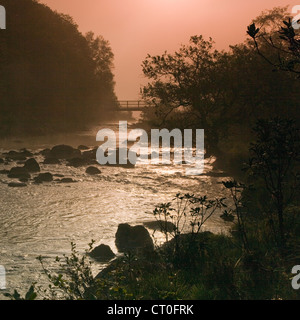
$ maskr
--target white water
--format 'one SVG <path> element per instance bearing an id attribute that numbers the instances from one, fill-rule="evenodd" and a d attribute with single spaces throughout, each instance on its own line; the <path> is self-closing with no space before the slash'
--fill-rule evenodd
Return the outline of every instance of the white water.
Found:
<path id="1" fill-rule="evenodd" d="M 26 188 L 9 188 L 6 183 L 13 180 L 1 175 L 0 191 L 1 197 L 0 222 L 0 264 L 6 268 L 7 291 L 11 292 L 15 289 L 24 292 L 35 280 L 40 284 L 48 284 L 47 280 L 36 257 L 40 255 L 44 257 L 46 266 L 54 270 L 57 265 L 54 261 L 56 256 L 68 255 L 70 251 L 70 241 L 76 242 L 78 251 L 83 253 L 92 239 L 96 240 L 96 244 L 104 243 L 110 245 L 113 251 L 117 252 L 114 243 L 114 237 L 119 223 L 127 223 L 134 225 L 155 220 L 152 212 L 156 204 L 171 201 L 177 192 L 206 195 L 210 198 L 224 197 L 224 190 L 221 181 L 225 179 L 207 176 L 185 176 L 185 165 L 138 165 L 133 169 L 129 169 L 114 167 L 101 167 L 101 176 L 88 176 L 85 172 L 85 167 L 79 168 L 68 167 L 64 164 L 58 165 L 41 165 L 41 172 L 49 172 L 78 180 L 78 183 L 62 184 L 54 182 L 37 185 L 30 182 Z M 96 133 L 100 126 L 92 131 L 70 136 L 65 135 L 17 141 L 3 141 L 1 152 L 25 147 L 34 153 L 46 147 L 51 147 L 57 144 L 70 144 L 76 147 L 80 144 L 96 145 Z M 206 223 L 205 228 L 214 232 L 220 232 L 227 227 L 217 213 Z M 9 165 L 0 164 L 0 170 L 16 166 L 16 162 Z M 210 172 L 211 164 L 206 160 L 205 172 Z M 102 266 L 94 262 L 94 268 L 95 274 Z M 40 162 L 44 160 L 42 156 L 34 156 Z M 116 124 L 111 124 L 104 127 L 116 128 Z"/>

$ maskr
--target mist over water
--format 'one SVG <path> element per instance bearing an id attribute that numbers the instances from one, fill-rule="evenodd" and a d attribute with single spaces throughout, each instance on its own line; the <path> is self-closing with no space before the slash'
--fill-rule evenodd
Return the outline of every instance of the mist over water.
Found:
<path id="1" fill-rule="evenodd" d="M 39 162 L 42 172 L 50 172 L 72 178 L 79 182 L 63 184 L 54 182 L 37 185 L 30 182 L 26 188 L 9 188 L 6 184 L 12 180 L 5 175 L 0 176 L 1 209 L 0 214 L 0 264 L 6 268 L 7 276 L 7 291 L 18 290 L 23 293 L 35 280 L 40 284 L 48 284 L 47 280 L 36 257 L 40 255 L 44 258 L 47 267 L 53 270 L 58 266 L 54 262 L 56 256 L 69 255 L 71 241 L 76 243 L 78 249 L 82 254 L 93 238 L 97 244 L 103 243 L 109 245 L 116 254 L 117 252 L 114 242 L 118 224 L 127 223 L 134 225 L 155 220 L 152 212 L 156 204 L 171 201 L 177 192 L 206 195 L 210 198 L 222 197 L 225 193 L 221 181 L 227 178 L 221 177 L 213 177 L 208 174 L 212 170 L 211 159 L 206 159 L 204 175 L 198 176 L 189 176 L 185 174 L 186 165 L 162 165 L 139 164 L 133 169 L 104 166 L 100 168 L 102 172 L 100 176 L 90 176 L 85 173 L 86 167 L 75 168 L 67 166 L 63 163 L 59 165 L 42 165 L 43 158 L 41 155 L 34 155 L 35 159 Z M 91 130 L 70 135 L 61 135 L 27 139 L 23 138 L 12 141 L 7 140 L 2 142 L 1 153 L 15 149 L 27 148 L 33 153 L 37 153 L 46 147 L 50 148 L 57 144 L 68 144 L 76 147 L 81 144 L 93 147 L 97 145 L 96 138 L 97 131 L 103 127 L 118 131 L 118 122 L 98 126 Z M 205 225 L 205 229 L 215 232 L 225 232 L 227 227 L 217 212 Z M 16 161 L 8 165 L 0 164 L 0 170 L 16 166 Z M 104 266 L 94 262 L 93 266 L 95 274 Z M 159 242 L 163 240 L 162 235 L 154 233 Z"/>

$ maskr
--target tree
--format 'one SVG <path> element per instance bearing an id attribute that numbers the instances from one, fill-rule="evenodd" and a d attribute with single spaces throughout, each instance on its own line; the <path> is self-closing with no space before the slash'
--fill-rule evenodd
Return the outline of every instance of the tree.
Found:
<path id="1" fill-rule="evenodd" d="M 110 46 L 109 42 L 101 36 L 95 36 L 93 32 L 88 32 L 85 37 L 89 46 L 92 60 L 94 64 L 94 74 L 96 78 L 96 85 L 95 92 L 97 92 L 96 96 L 102 109 L 106 109 L 108 105 L 109 106 L 117 105 L 117 99 L 114 90 L 115 83 L 114 80 L 114 76 L 112 70 L 114 67 L 113 61 L 114 59 L 114 55 Z"/>
<path id="2" fill-rule="evenodd" d="M 181 110 L 189 114 L 187 125 L 191 127 L 199 126 L 206 130 L 206 134 L 209 138 L 206 147 L 211 150 L 218 144 L 218 134 L 221 130 L 220 126 L 217 130 L 218 122 L 222 118 L 223 111 L 222 106 L 217 104 L 217 98 L 220 88 L 216 82 L 217 76 L 217 64 L 220 53 L 213 48 L 214 44 L 211 38 L 206 42 L 202 36 L 192 36 L 188 45 L 182 45 L 179 50 L 172 54 L 166 52 L 159 56 L 148 56 L 142 63 L 144 75 L 153 81 L 144 88 L 144 97 L 156 105 L 156 115 L 162 125 L 166 121 L 174 114 L 180 115 Z"/>
<path id="3" fill-rule="evenodd" d="M 108 69 L 112 67 L 113 54 L 107 54 L 110 49 L 103 38 L 94 39 L 95 45 L 99 44 L 96 58 L 92 47 L 85 37 L 79 32 L 78 27 L 70 16 L 54 12 L 48 7 L 34 0 L 21 0 L 17 1 L 3 0 L 2 3 L 9 13 L 7 17 L 7 29 L 0 33 L 0 121 L 1 127 L 0 134 L 40 133 L 52 131 L 78 130 L 96 119 L 101 120 L 101 104 L 112 104 L 116 99 L 113 93 L 115 83 L 110 80 L 112 76 Z"/>

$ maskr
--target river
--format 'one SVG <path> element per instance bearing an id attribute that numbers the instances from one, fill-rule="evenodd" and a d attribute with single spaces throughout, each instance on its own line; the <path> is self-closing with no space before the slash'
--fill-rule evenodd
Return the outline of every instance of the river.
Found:
<path id="1" fill-rule="evenodd" d="M 76 179 L 77 183 L 61 184 L 54 182 L 38 185 L 30 182 L 26 188 L 9 188 L 7 183 L 13 180 L 1 174 L 0 192 L 1 196 L 0 225 L 0 264 L 6 268 L 6 291 L 11 292 L 15 289 L 23 293 L 34 282 L 44 285 L 49 284 L 36 257 L 41 255 L 44 259 L 45 265 L 52 270 L 56 271 L 55 257 L 70 254 L 71 242 L 76 243 L 78 251 L 82 254 L 92 239 L 96 240 L 96 245 L 103 243 L 109 245 L 116 254 L 117 252 L 114 242 L 118 224 L 125 222 L 134 225 L 155 220 L 152 212 L 156 204 L 170 201 L 177 192 L 206 195 L 210 198 L 214 198 L 224 196 L 225 192 L 221 182 L 225 177 L 214 177 L 209 174 L 212 169 L 212 159 L 206 159 L 204 175 L 198 176 L 186 176 L 185 171 L 185 165 L 163 165 L 137 164 L 135 168 L 131 169 L 103 166 L 101 176 L 90 176 L 85 173 L 85 167 L 76 168 L 63 165 L 42 165 L 43 156 L 35 155 L 41 167 L 41 172 L 50 172 L 54 174 L 59 174 Z M 97 145 L 96 138 L 97 131 L 103 127 L 116 130 L 118 123 L 111 122 L 87 131 L 75 134 L 30 138 L 32 139 L 21 138 L 17 140 L 2 140 L 0 153 L 15 149 L 26 148 L 34 153 L 57 144 L 68 144 L 74 147 L 83 144 L 93 147 Z M 215 232 L 226 232 L 228 226 L 220 217 L 220 212 L 214 215 L 205 225 L 205 229 Z M 96 273 L 104 266 L 94 261 L 92 270 Z M 17 165 L 13 162 L 8 165 L 0 164 L 0 171 Z M 163 240 L 157 232 L 157 240 Z"/>

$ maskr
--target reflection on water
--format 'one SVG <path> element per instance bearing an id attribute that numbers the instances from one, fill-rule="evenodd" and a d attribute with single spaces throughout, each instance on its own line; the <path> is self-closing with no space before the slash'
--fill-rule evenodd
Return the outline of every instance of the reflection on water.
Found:
<path id="1" fill-rule="evenodd" d="M 103 243 L 110 245 L 115 253 L 114 237 L 119 223 L 127 222 L 132 225 L 154 220 L 152 212 L 156 204 L 170 201 L 178 191 L 206 195 L 211 198 L 219 197 L 224 195 L 224 190 L 220 183 L 224 178 L 211 177 L 206 175 L 198 176 L 185 176 L 185 165 L 149 165 L 139 164 L 133 169 L 113 167 L 101 167 L 101 176 L 90 176 L 85 173 L 85 167 L 79 168 L 68 167 L 64 164 L 58 165 L 46 165 L 40 164 L 42 172 L 48 172 L 74 178 L 78 183 L 62 184 L 53 182 L 40 185 L 30 184 L 25 188 L 9 188 L 6 183 L 12 180 L 0 174 L 1 209 L 0 214 L 0 265 L 5 266 L 7 273 L 7 287 L 9 292 L 16 288 L 22 292 L 33 282 L 47 283 L 46 277 L 42 274 L 40 264 L 35 258 L 40 255 L 44 257 L 48 266 L 55 267 L 54 258 L 58 255 L 69 254 L 71 241 L 77 244 L 77 248 L 81 253 L 85 250 L 92 239 L 96 240 L 96 244 Z M 45 137 L 38 140 L 7 142 L 2 144 L 2 152 L 16 148 L 26 147 L 34 153 L 45 147 L 51 147 L 56 144 L 70 144 L 76 147 L 80 144 L 96 146 L 96 130 L 75 135 L 68 135 L 52 137 Z M 207 223 L 206 228 L 215 232 L 219 232 L 227 228 L 217 214 Z M 0 164 L 0 170 L 7 169 L 17 164 L 12 163 L 8 165 Z M 209 172 L 211 165 L 207 160 L 205 167 L 205 172 Z M 95 272 L 101 268 L 100 264 L 95 264 Z M 43 158 L 39 156 L 34 157 L 41 163 Z M 116 124 L 110 124 L 111 128 L 115 128 Z"/>

